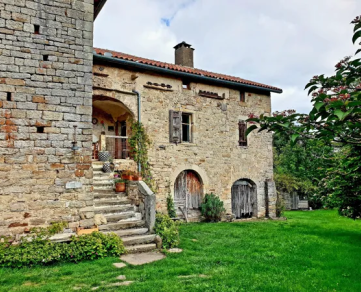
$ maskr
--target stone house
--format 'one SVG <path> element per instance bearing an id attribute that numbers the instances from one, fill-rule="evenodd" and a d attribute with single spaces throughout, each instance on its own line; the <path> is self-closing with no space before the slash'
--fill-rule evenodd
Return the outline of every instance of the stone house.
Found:
<path id="1" fill-rule="evenodd" d="M 204 194 L 213 192 L 221 197 L 228 214 L 235 214 L 237 218 L 250 217 L 275 216 L 275 204 L 276 196 L 273 178 L 272 137 L 269 133 L 252 133 L 246 137 L 247 121 L 250 114 L 271 114 L 271 92 L 282 93 L 281 89 L 235 77 L 194 69 L 194 49 L 188 44 L 183 42 L 175 46 L 175 65 L 102 49 L 94 48 L 93 87 L 93 118 L 95 125 L 103 120 L 108 136 L 130 136 L 129 125 L 130 119 L 137 119 L 143 123 L 152 142 L 149 153 L 149 160 L 156 188 L 157 210 L 166 211 L 166 198 L 169 194 L 174 200 L 179 216 L 185 210 L 189 217 L 196 216 Z M 125 142 L 121 147 L 119 139 L 106 139 L 108 144 L 101 146 L 112 152 L 113 158 L 119 158 L 119 165 L 127 161 L 129 150 Z M 120 151 L 125 151 L 120 157 L 113 145 L 118 143 Z M 98 125 L 93 130 L 96 136 L 100 135 L 100 129 Z M 94 140 L 94 147 L 99 150 L 99 144 Z"/>
<path id="2" fill-rule="evenodd" d="M 0 0 L 0 236 L 21 234 L 31 227 L 48 225 L 55 221 L 69 221 L 69 228 L 92 226 L 97 215 L 102 215 L 100 229 L 105 231 L 116 230 L 128 245 L 151 242 L 155 238 L 147 233 L 151 232 L 155 206 L 159 210 L 165 210 L 165 199 L 169 194 L 174 197 L 177 206 L 191 215 L 197 208 L 203 195 L 209 191 L 218 194 L 224 202 L 228 213 L 236 213 L 236 217 L 259 216 L 274 216 L 275 200 L 272 166 L 272 136 L 266 133 L 245 135 L 249 114 L 271 113 L 270 92 L 281 93 L 281 89 L 234 77 L 193 69 L 193 48 L 184 42 L 176 46 L 176 65 L 154 61 L 114 52 L 93 48 L 93 21 L 107 0 Z M 136 204 L 124 195 L 114 194 L 111 177 L 100 171 L 102 164 L 96 161 L 97 151 L 107 149 L 111 151 L 119 169 L 137 169 L 129 154 L 127 139 L 131 135 L 129 126 L 132 119 L 141 119 L 152 141 L 149 157 L 156 188 L 156 203 L 152 193 L 144 183 L 130 184 L 129 189 L 137 196 Z M 103 135 L 104 143 L 98 143 Z"/>

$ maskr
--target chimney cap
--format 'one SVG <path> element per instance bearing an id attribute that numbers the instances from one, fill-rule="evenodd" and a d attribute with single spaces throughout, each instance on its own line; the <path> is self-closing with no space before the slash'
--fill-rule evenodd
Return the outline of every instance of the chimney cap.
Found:
<path id="1" fill-rule="evenodd" d="M 174 48 L 174 49 L 178 49 L 183 46 L 187 48 L 191 48 L 193 50 L 195 49 L 190 47 L 193 45 L 187 43 L 184 41 L 180 42 L 182 43 L 177 44 Z"/>

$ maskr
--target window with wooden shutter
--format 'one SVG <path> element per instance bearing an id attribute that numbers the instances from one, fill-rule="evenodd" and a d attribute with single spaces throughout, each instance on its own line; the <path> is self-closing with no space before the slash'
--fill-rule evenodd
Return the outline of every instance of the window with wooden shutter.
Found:
<path id="1" fill-rule="evenodd" d="M 182 114 L 180 111 L 176 111 L 170 110 L 169 115 L 169 128 L 170 142 L 173 143 L 177 143 L 175 144 L 181 143 L 182 139 Z"/>
<path id="2" fill-rule="evenodd" d="M 239 121 L 239 125 L 238 123 L 239 129 L 239 146 L 247 146 L 247 137 L 246 135 L 247 125 L 245 121 Z"/>

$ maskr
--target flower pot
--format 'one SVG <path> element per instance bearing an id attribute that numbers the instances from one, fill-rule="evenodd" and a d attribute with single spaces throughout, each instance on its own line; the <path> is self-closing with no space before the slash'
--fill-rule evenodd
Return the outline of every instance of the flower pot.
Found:
<path id="1" fill-rule="evenodd" d="M 105 162 L 103 165 L 103 169 L 102 167 L 103 172 L 108 173 L 112 172 L 112 170 L 111 163 L 109 162 Z"/>
<path id="2" fill-rule="evenodd" d="M 92 234 L 90 233 L 99 231 L 98 227 L 97 226 L 93 226 L 93 227 L 85 229 L 82 227 L 77 227 L 76 231 L 77 235 Z"/>
<path id="3" fill-rule="evenodd" d="M 127 180 L 133 180 L 133 176 L 128 174 L 122 174 L 122 179 Z"/>
<path id="4" fill-rule="evenodd" d="M 131 180 L 134 181 L 141 181 L 142 179 L 142 177 L 137 175 L 134 175 Z"/>
<path id="5" fill-rule="evenodd" d="M 117 183 L 115 184 L 116 192 L 125 192 L 126 186 L 126 184 L 124 183 Z"/>
<path id="6" fill-rule="evenodd" d="M 98 157 L 99 161 L 108 161 L 110 158 L 111 157 L 109 152 L 107 151 L 99 151 L 98 153 Z"/>

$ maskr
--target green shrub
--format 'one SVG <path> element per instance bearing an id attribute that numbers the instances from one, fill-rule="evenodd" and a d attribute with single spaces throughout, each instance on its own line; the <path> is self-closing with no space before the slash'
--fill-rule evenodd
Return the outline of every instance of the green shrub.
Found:
<path id="1" fill-rule="evenodd" d="M 173 199 L 170 194 L 167 197 L 167 208 L 168 214 L 170 218 L 175 218 L 176 216 L 176 212 Z"/>
<path id="2" fill-rule="evenodd" d="M 201 205 L 201 215 L 205 217 L 206 221 L 211 222 L 217 222 L 221 220 L 221 217 L 225 210 L 223 206 L 223 202 L 219 199 L 219 197 L 212 193 L 210 194 L 206 194 L 204 198 L 203 202 Z"/>
<path id="3" fill-rule="evenodd" d="M 157 213 L 156 216 L 155 228 L 154 229 L 156 234 L 160 236 L 162 240 L 162 247 L 166 249 L 176 247 L 179 245 L 179 235 L 178 226 L 169 216 L 165 214 Z"/>
<path id="4" fill-rule="evenodd" d="M 118 256 L 124 253 L 125 249 L 122 240 L 115 234 L 103 234 L 99 232 L 93 232 L 93 233 L 76 237 L 72 236 L 70 243 L 53 243 L 47 237 L 33 235 L 24 237 L 18 245 L 11 245 L 6 238 L 3 243 L 0 243 L 0 267 L 6 267 L 17 268 L 51 264 L 58 262 L 79 262 L 85 260 L 92 260 L 105 257 Z"/>

